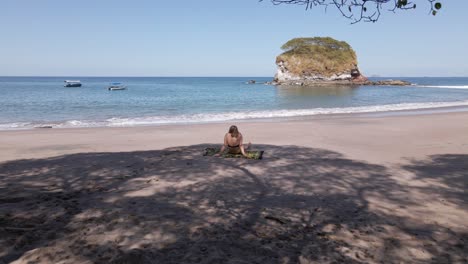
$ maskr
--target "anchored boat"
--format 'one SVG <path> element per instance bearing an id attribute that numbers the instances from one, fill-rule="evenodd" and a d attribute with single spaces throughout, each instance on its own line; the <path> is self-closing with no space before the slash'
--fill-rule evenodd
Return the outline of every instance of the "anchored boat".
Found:
<path id="1" fill-rule="evenodd" d="M 64 83 L 65 81 L 64 87 L 81 87 L 82 85 L 80 81 L 78 80 L 65 80 Z"/>
<path id="2" fill-rule="evenodd" d="M 113 82 L 115 83 L 110 83 L 109 87 L 108 85 L 108 89 L 109 91 L 118 90 L 124 90 L 128 87 L 127 86 L 119 82 Z"/>

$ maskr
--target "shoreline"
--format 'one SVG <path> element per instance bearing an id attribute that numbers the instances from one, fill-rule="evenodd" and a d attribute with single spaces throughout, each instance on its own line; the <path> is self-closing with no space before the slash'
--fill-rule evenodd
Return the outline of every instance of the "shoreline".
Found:
<path id="1" fill-rule="evenodd" d="M 66 129 L 89 128 L 120 128 L 143 127 L 177 126 L 212 124 L 217 124 L 230 122 L 235 123 L 275 122 L 302 120 L 307 120 L 333 118 L 351 118 L 356 116 L 361 117 L 374 117 L 397 116 L 447 113 L 468 112 L 468 101 L 466 105 L 445 106 L 425 107 L 410 109 L 385 110 L 341 113 L 323 113 L 288 116 L 262 117 L 258 117 L 242 119 L 219 120 L 211 121 L 179 122 L 157 123 L 147 123 L 128 125 L 104 125 L 68 126 L 57 125 L 57 123 L 51 122 L 38 123 L 37 125 L 32 124 L 31 127 L 1 127 L 7 124 L 30 123 L 28 122 L 16 122 L 0 124 L 0 134 L 4 131 L 18 131 L 44 129 Z M 319 110 L 317 109 L 292 109 L 283 111 L 308 111 Z M 60 121 L 61 123 L 72 122 L 81 122 L 84 120 L 70 120 L 66 121 Z M 150 117 L 138 117 L 134 118 L 130 117 L 125 119 L 152 118 Z M 87 121 L 90 122 L 99 122 L 103 123 L 105 121 Z"/>
<path id="2" fill-rule="evenodd" d="M 177 124 L 153 126 L 73 128 L 13 130 L 0 131 L 0 161 L 49 157 L 84 152 L 116 152 L 161 149 L 177 146 L 185 146 L 203 144 L 221 144 L 224 133 L 231 124 L 239 124 L 239 128 L 245 135 L 245 140 L 255 144 L 292 145 L 329 149 L 350 155 L 360 159 L 384 162 L 394 162 L 406 157 L 422 157 L 442 151 L 458 153 L 468 152 L 468 124 L 465 124 L 468 119 L 468 112 L 429 113 L 418 111 L 410 114 L 375 116 L 367 114 L 357 114 L 282 120 L 233 121 L 204 124 Z M 458 140 L 461 145 L 452 144 L 453 140 Z M 397 141 L 391 137 L 399 137 Z"/>

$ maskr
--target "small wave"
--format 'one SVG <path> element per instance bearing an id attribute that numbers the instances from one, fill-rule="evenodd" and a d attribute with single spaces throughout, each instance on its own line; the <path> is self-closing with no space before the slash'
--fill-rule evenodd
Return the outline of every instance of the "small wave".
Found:
<path id="1" fill-rule="evenodd" d="M 192 114 L 173 116 L 157 116 L 129 118 L 115 117 L 99 121 L 71 120 L 63 122 L 51 123 L 14 123 L 0 124 L 0 130 L 10 130 L 25 129 L 37 127 L 50 126 L 56 128 L 100 127 L 123 127 L 155 125 L 174 124 L 203 123 L 218 122 L 237 120 L 266 119 L 277 118 L 299 117 L 319 115 L 336 114 L 367 113 L 412 110 L 447 107 L 468 106 L 468 101 L 460 101 L 458 102 L 439 102 L 417 103 L 407 103 L 383 105 L 335 108 L 292 109 L 286 110 L 252 111 L 240 112 L 209 113 L 199 114 Z"/>
<path id="2" fill-rule="evenodd" d="M 17 122 L 13 123 L 8 123 L 0 124 L 0 130 L 16 130 L 25 129 L 29 129 L 32 127 L 32 123 L 26 122 Z"/>
<path id="3" fill-rule="evenodd" d="M 437 88 L 454 89 L 468 89 L 468 85 L 416 85 L 416 87 L 431 88 Z"/>
<path id="4" fill-rule="evenodd" d="M 229 112 L 214 114 L 196 114 L 190 115 L 168 116 L 143 117 L 139 118 L 112 118 L 107 120 L 109 126 L 132 126 L 145 125 L 189 123 L 202 123 L 217 122 L 235 120 L 240 120 L 278 118 L 298 117 L 320 115 L 337 114 L 365 113 L 410 110 L 445 107 L 464 106 L 468 106 L 468 101 L 460 102 L 443 102 L 421 103 L 410 103 L 370 106 L 335 108 L 324 108 L 304 109 L 282 110 L 261 111 L 241 112 Z"/>
<path id="5" fill-rule="evenodd" d="M 71 120 L 63 123 L 58 124 L 58 126 L 65 127 L 94 127 L 99 126 L 104 122 L 91 121 L 75 120 Z"/>

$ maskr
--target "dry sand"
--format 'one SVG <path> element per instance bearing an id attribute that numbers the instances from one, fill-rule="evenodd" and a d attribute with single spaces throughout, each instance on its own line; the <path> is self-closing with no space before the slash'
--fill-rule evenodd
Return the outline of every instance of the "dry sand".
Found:
<path id="1" fill-rule="evenodd" d="M 228 124 L 215 124 L 124 128 L 52 129 L 0 132 L 0 263 L 467 263 L 468 221 L 468 112 L 374 118 L 354 116 L 292 121 L 240 123 L 240 129 L 255 148 L 266 151 L 263 160 L 229 159 L 201 156 L 203 149 L 221 141 Z"/>

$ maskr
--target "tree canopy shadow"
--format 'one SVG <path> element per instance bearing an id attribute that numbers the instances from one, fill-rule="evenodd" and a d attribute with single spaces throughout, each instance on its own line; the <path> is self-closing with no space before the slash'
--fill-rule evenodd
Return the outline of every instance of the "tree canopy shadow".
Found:
<path id="1" fill-rule="evenodd" d="M 256 145 L 265 152 L 263 160 L 229 159 L 202 156 L 203 149 L 210 145 L 202 144 L 161 150 L 114 153 L 82 153 L 42 159 L 19 160 L 0 163 L 0 263 L 118 263 L 415 263 L 466 263 L 468 228 L 460 217 L 466 216 L 467 155 L 438 155 L 422 161 L 413 160 L 396 171 L 384 166 L 346 158 L 342 154 L 328 150 L 293 146 Z M 413 176 L 411 185 L 398 176 L 402 171 Z M 445 200 L 434 207 L 442 213 L 436 213 L 427 199 Z M 445 212 L 453 213 L 454 221 L 443 222 Z"/>
<path id="2" fill-rule="evenodd" d="M 432 192 L 439 194 L 444 198 L 457 203 L 461 201 L 460 205 L 468 206 L 468 197 L 466 193 L 468 189 L 468 155 L 460 154 L 448 154 L 446 155 L 434 155 L 429 157 L 425 160 L 419 161 L 412 161 L 410 164 L 403 166 L 404 169 L 413 172 L 417 179 L 430 179 L 439 183 L 436 188 L 432 188 Z"/>

